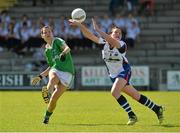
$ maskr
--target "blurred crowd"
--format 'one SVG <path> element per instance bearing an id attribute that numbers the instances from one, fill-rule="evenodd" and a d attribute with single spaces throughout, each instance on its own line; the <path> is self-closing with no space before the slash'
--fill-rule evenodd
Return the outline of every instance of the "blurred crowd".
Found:
<path id="1" fill-rule="evenodd" d="M 41 39 L 40 34 L 40 28 L 46 25 L 50 25 L 53 29 L 54 36 L 60 37 L 64 39 L 72 50 L 80 50 L 92 48 L 96 48 L 96 45 L 94 44 L 89 40 L 83 37 L 82 33 L 81 33 L 79 28 L 70 26 L 68 22 L 68 19 L 62 16 L 58 19 L 50 18 L 46 19 L 42 17 L 38 18 L 38 20 L 36 20 L 29 18 L 26 14 L 22 15 L 22 18 L 17 20 L 16 18 L 11 18 L 11 16 L 9 16 L 8 11 L 2 11 L 0 15 L 0 50 L 6 49 L 10 51 L 12 51 L 18 54 L 24 54 L 23 50 L 24 51 L 28 52 L 35 48 L 39 48 L 43 46 L 44 42 L 45 41 Z M 138 20 L 131 14 L 130 14 L 126 17 L 123 16 L 117 13 L 115 17 L 111 18 L 106 14 L 102 17 L 95 16 L 96 21 L 104 32 L 108 33 L 113 26 L 117 26 L 121 28 L 123 32 L 123 37 L 122 39 L 127 42 L 128 46 L 133 47 L 134 47 L 135 43 L 136 40 L 140 32 L 140 29 L 138 25 Z M 94 33 L 94 34 L 98 34 L 93 30 L 92 22 L 91 24 L 91 19 L 87 19 L 85 23 Z"/>
<path id="2" fill-rule="evenodd" d="M 133 13 L 134 15 L 141 16 L 153 16 L 154 14 L 155 1 L 153 0 L 110 0 L 109 7 L 109 11 L 111 16 L 115 16 L 117 12 L 120 12 L 122 14 L 129 13 Z"/>
<path id="3" fill-rule="evenodd" d="M 7 10 L 5 10 L 0 12 L 0 51 L 6 50 L 14 52 L 19 55 L 23 55 L 25 50 L 26 53 L 35 49 L 36 48 L 41 48 L 45 42 L 41 39 L 40 32 L 41 27 L 46 26 L 44 25 L 49 25 L 53 28 L 54 36 L 60 37 L 64 39 L 72 50 L 80 50 L 92 48 L 96 48 L 96 45 L 89 40 L 83 37 L 83 36 L 79 29 L 76 27 L 69 26 L 68 19 L 63 16 L 57 19 L 53 18 L 45 18 L 41 17 L 35 20 L 36 19 L 29 18 L 27 14 L 23 14 L 20 19 L 13 18 L 9 15 Z M 117 26 L 121 28 L 123 33 L 122 38 L 127 44 L 130 47 L 134 47 L 139 34 L 140 34 L 139 21 L 135 16 L 148 15 L 154 15 L 154 0 L 110 0 L 109 7 L 109 15 L 107 12 L 103 17 L 94 16 L 98 24 L 104 32 L 108 33 L 113 26 Z M 32 2 L 32 6 L 37 6 L 37 4 L 52 4 L 55 2 L 52 0 L 42 0 L 38 1 L 34 0 Z M 87 26 L 91 29 L 93 33 L 97 35 L 93 28 L 90 17 L 85 22 Z"/>
<path id="4" fill-rule="evenodd" d="M 35 70 L 43 69 L 47 65 L 44 58 L 44 46 L 45 42 L 40 35 L 40 29 L 46 25 L 50 25 L 53 29 L 54 36 L 59 37 L 64 39 L 70 48 L 74 51 L 78 50 L 95 49 L 97 48 L 97 45 L 83 36 L 79 28 L 70 26 L 68 22 L 68 18 L 62 16 L 58 18 L 46 18 L 42 17 L 34 19 L 29 17 L 28 14 L 23 14 L 19 19 L 10 16 L 7 10 L 5 10 L 0 12 L 0 51 L 10 51 L 16 53 L 17 57 L 22 57 L 29 53 L 34 60 L 31 62 L 27 63 L 25 68 L 30 71 Z M 139 22 L 139 16 L 143 15 L 144 13 L 148 12 L 148 14 L 153 15 L 153 2 L 148 2 L 153 0 L 110 0 L 109 7 L 109 13 L 103 14 L 105 15 L 100 17 L 98 16 L 93 16 L 99 26 L 104 32 L 109 33 L 112 27 L 116 26 L 122 28 L 122 39 L 127 43 L 128 47 L 132 48 L 134 47 L 140 33 Z M 44 4 L 54 4 L 53 0 L 32 0 L 32 6 L 36 6 Z M 98 33 L 94 31 L 92 23 L 90 18 L 87 18 L 85 22 L 84 22 L 91 31 L 99 37 Z M 122 9 L 121 11 L 117 10 L 118 8 Z"/>

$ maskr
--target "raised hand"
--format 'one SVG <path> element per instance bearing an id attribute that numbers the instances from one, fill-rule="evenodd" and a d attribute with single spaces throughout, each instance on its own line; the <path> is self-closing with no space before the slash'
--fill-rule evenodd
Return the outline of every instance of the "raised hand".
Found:
<path id="1" fill-rule="evenodd" d="M 92 21 L 94 30 L 96 30 L 98 32 L 100 29 L 95 20 L 92 18 Z"/>
<path id="2" fill-rule="evenodd" d="M 79 26 L 81 23 L 72 19 L 70 19 L 68 20 L 70 25 L 73 26 Z"/>

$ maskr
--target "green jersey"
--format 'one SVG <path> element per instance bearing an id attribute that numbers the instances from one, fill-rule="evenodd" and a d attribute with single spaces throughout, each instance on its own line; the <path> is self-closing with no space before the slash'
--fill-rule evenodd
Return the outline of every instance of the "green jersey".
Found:
<path id="1" fill-rule="evenodd" d="M 70 72 L 70 73 L 74 74 L 74 67 L 72 57 L 69 51 L 67 54 L 66 52 L 65 56 L 65 60 L 63 61 L 60 60 L 59 56 L 62 52 L 64 50 L 60 47 L 65 44 L 65 41 L 63 39 L 59 38 L 54 38 L 53 43 L 52 41 L 51 47 L 46 48 L 45 53 L 46 58 L 47 62 L 51 68 L 54 68 L 58 70 L 66 72 Z"/>

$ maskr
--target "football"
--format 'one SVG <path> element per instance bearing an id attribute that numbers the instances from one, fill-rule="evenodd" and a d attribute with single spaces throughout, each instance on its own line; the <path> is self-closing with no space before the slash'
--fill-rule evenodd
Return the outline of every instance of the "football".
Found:
<path id="1" fill-rule="evenodd" d="M 86 13 L 83 9 L 79 8 L 77 8 L 73 10 L 71 14 L 72 19 L 81 23 L 82 22 L 86 19 Z"/>

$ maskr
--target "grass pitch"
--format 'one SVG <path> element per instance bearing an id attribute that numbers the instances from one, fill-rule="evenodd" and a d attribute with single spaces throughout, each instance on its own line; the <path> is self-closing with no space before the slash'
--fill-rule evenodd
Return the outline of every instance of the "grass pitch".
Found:
<path id="1" fill-rule="evenodd" d="M 158 104 L 164 105 L 166 107 L 165 116 L 165 120 L 163 124 L 159 125 L 155 114 L 149 108 L 145 107 L 133 100 L 128 96 L 126 96 L 132 108 L 136 112 L 139 121 L 133 126 L 126 126 L 127 119 L 127 115 L 123 109 L 122 109 L 111 95 L 110 92 L 104 91 L 69 91 L 64 94 L 59 100 L 55 111 L 50 120 L 50 123 L 47 125 L 42 124 L 43 117 L 46 107 L 41 97 L 41 92 L 37 91 L 0 91 L 0 131 L 3 132 L 9 131 L 14 132 L 55 132 L 180 132 L 180 92 L 141 92 Z"/>

